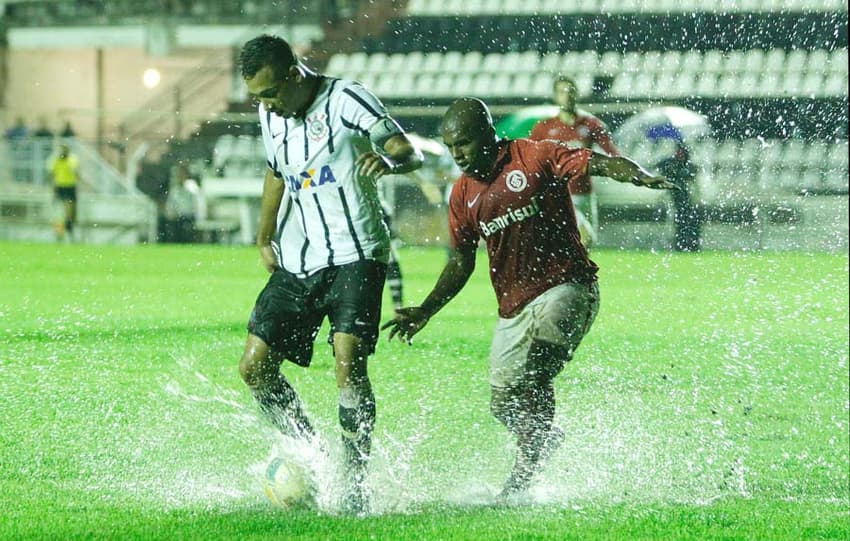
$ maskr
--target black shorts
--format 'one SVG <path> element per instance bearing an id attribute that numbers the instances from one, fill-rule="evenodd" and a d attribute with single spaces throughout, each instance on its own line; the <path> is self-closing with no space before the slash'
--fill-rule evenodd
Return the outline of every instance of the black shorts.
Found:
<path id="1" fill-rule="evenodd" d="M 386 274 L 386 264 L 371 260 L 364 260 L 345 265 L 324 269 L 309 277 L 301 279 L 286 271 L 278 269 L 271 276 L 267 284 L 258 297 L 248 324 L 248 331 L 266 342 L 275 353 L 298 365 L 309 366 L 313 350 L 313 343 L 325 316 L 329 318 L 331 325 L 330 344 L 334 332 L 350 333 L 363 340 L 368 348 L 369 354 L 373 353 L 378 337 L 381 313 L 382 295 Z"/>
<path id="2" fill-rule="evenodd" d="M 55 194 L 58 199 L 62 201 L 77 201 L 77 196 L 76 187 L 55 187 Z"/>

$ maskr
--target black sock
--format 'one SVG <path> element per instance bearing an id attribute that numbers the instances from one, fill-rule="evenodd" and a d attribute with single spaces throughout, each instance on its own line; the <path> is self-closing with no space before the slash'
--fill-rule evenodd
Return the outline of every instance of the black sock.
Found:
<path id="1" fill-rule="evenodd" d="M 371 386 L 367 384 L 341 390 L 339 410 L 339 420 L 343 431 L 342 440 L 345 453 L 346 464 L 349 469 L 349 473 L 354 476 L 352 480 L 358 483 L 362 482 L 365 475 L 365 468 L 371 452 L 371 444 L 376 415 L 376 408 Z"/>
<path id="2" fill-rule="evenodd" d="M 394 308 L 401 308 L 403 305 L 403 287 L 401 271 L 399 263 L 395 260 L 391 259 L 388 264 L 387 269 L 387 283 L 390 290 L 392 300 Z"/>
<path id="3" fill-rule="evenodd" d="M 271 384 L 252 391 L 261 411 L 270 422 L 283 433 L 290 436 L 307 437 L 314 435 L 314 430 L 309 420 L 304 412 L 298 395 L 281 373 L 276 380 Z"/>

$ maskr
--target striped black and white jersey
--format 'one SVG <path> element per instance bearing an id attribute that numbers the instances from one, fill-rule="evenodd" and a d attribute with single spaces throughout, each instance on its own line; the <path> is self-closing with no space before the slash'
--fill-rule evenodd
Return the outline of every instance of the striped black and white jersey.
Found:
<path id="1" fill-rule="evenodd" d="M 323 77 L 318 93 L 303 118 L 283 118 L 267 111 L 259 104 L 260 123 L 269 167 L 286 185 L 278 216 L 276 236 L 280 267 L 303 278 L 326 267 L 341 265 L 365 259 L 387 262 L 389 248 L 389 234 L 383 221 L 375 178 L 355 178 L 355 158 L 372 147 L 368 134 L 379 122 L 389 118 L 381 101 L 358 82 Z"/>

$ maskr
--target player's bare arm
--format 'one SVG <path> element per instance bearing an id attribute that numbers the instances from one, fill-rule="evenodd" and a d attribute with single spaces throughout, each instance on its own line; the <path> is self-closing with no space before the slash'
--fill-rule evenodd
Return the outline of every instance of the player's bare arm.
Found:
<path id="1" fill-rule="evenodd" d="M 273 272 L 279 265 L 271 243 L 275 233 L 277 216 L 284 190 L 284 184 L 282 180 L 276 177 L 272 169 L 267 169 L 264 180 L 257 237 L 256 243 L 260 253 L 262 263 L 268 272 Z"/>
<path id="2" fill-rule="evenodd" d="M 401 132 L 388 138 L 383 145 L 383 152 L 367 152 L 359 156 L 356 161 L 357 175 L 370 176 L 377 179 L 386 174 L 404 174 L 418 169 L 422 165 L 423 156 L 420 150 Z"/>
<path id="3" fill-rule="evenodd" d="M 381 329 L 390 329 L 388 339 L 392 340 L 397 334 L 400 340 L 411 343 L 412 337 L 420 331 L 436 313 L 450 301 L 464 286 L 474 270 L 475 264 L 475 248 L 470 246 L 453 250 L 446 265 L 434 287 L 420 306 L 398 309 L 393 319 L 383 325 Z"/>
<path id="4" fill-rule="evenodd" d="M 638 164 L 627 157 L 610 157 L 594 152 L 588 163 L 589 174 L 593 176 L 604 176 L 620 182 L 630 182 L 638 186 L 643 186 L 654 189 L 673 189 L 677 187 L 669 182 L 666 177 L 649 173 Z"/>

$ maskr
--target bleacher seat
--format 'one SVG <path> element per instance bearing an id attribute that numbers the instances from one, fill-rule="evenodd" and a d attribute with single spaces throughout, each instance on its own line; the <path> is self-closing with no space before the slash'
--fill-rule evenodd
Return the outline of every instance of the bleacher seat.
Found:
<path id="1" fill-rule="evenodd" d="M 659 67 L 656 71 L 658 73 L 671 73 L 678 72 L 682 59 L 682 53 L 679 51 L 667 51 L 662 53 L 662 56 Z"/>
<path id="2" fill-rule="evenodd" d="M 504 70 L 508 70 L 508 68 L 504 66 L 506 59 L 505 55 L 498 53 L 490 53 L 485 55 L 482 63 L 479 69 L 485 72 L 492 73 L 497 73 Z"/>
<path id="3" fill-rule="evenodd" d="M 394 53 L 389 56 L 385 67 L 386 73 L 393 74 L 408 70 L 407 69 L 408 55 L 400 53 Z"/>
<path id="4" fill-rule="evenodd" d="M 638 73 L 641 71 L 642 63 L 642 54 L 635 52 L 626 52 L 623 56 L 620 70 L 625 72 Z"/>
<path id="5" fill-rule="evenodd" d="M 704 97 L 713 97 L 718 95 L 717 91 L 718 89 L 718 76 L 714 73 L 706 72 L 701 74 L 697 77 L 694 90 L 696 95 Z"/>
<path id="6" fill-rule="evenodd" d="M 763 63 L 762 69 L 771 72 L 781 72 L 785 63 L 785 51 L 781 49 L 775 48 L 766 52 Z"/>
<path id="7" fill-rule="evenodd" d="M 541 71 L 552 73 L 556 73 L 560 72 L 562 59 L 561 54 L 556 52 L 549 52 L 542 57 L 539 65 Z"/>
<path id="8" fill-rule="evenodd" d="M 444 73 L 435 74 L 435 83 L 430 95 L 435 97 L 446 98 L 456 95 L 456 87 L 455 83 L 456 75 L 453 73 L 444 72 Z"/>
<path id="9" fill-rule="evenodd" d="M 474 75 L 467 72 L 464 72 L 456 74 L 454 83 L 456 95 L 463 96 L 467 96 L 473 94 L 472 89 L 473 89 Z"/>
<path id="10" fill-rule="evenodd" d="M 530 73 L 526 72 L 524 73 L 519 73 L 514 76 L 511 85 L 509 95 L 513 97 L 523 97 L 532 96 L 533 82 L 534 76 Z M 548 93 L 547 95 L 539 97 L 548 97 Z"/>
<path id="11" fill-rule="evenodd" d="M 829 64 L 830 72 L 833 73 L 842 74 L 846 76 L 848 72 L 848 48 L 840 48 L 832 51 L 829 56 Z"/>
<path id="12" fill-rule="evenodd" d="M 679 65 L 682 72 L 698 73 L 702 71 L 702 55 L 699 51 L 693 50 L 689 50 L 682 53 Z"/>
<path id="13" fill-rule="evenodd" d="M 601 55 L 599 62 L 599 73 L 604 75 L 613 76 L 617 75 L 620 71 L 622 55 L 615 51 L 607 51 Z"/>
<path id="14" fill-rule="evenodd" d="M 747 51 L 737 50 L 727 52 L 725 56 L 725 61 L 723 65 L 723 73 L 728 74 L 733 74 L 741 72 L 746 69 L 747 57 Z"/>
<path id="15" fill-rule="evenodd" d="M 781 89 L 780 96 L 796 96 L 802 94 L 802 75 L 798 72 L 787 72 L 782 76 L 781 83 Z"/>
<path id="16" fill-rule="evenodd" d="M 721 51 L 715 50 L 709 50 L 704 53 L 702 60 L 701 72 L 718 73 L 724 70 L 726 62 L 726 59 Z"/>
<path id="17" fill-rule="evenodd" d="M 692 96 L 695 92 L 695 74 L 685 72 L 687 73 L 682 73 L 672 81 L 672 91 L 671 95 L 680 98 Z M 659 85 L 661 88 L 665 88 L 663 86 Z"/>
<path id="18" fill-rule="evenodd" d="M 783 70 L 787 73 L 801 73 L 807 70 L 807 63 L 809 60 L 809 55 L 806 50 L 796 49 L 789 52 L 786 56 Z"/>
<path id="19" fill-rule="evenodd" d="M 759 49 L 753 49 L 746 51 L 742 72 L 759 73 L 763 70 L 763 66 L 765 54 L 763 50 Z"/>
<path id="20" fill-rule="evenodd" d="M 815 97 L 819 95 L 823 86 L 824 80 L 822 74 L 817 72 L 812 72 L 805 75 L 800 84 L 800 95 L 808 97 Z"/>
<path id="21" fill-rule="evenodd" d="M 416 76 L 415 88 L 412 97 L 431 97 L 436 83 L 437 74 L 429 72 L 424 72 Z"/>
<path id="22" fill-rule="evenodd" d="M 449 51 L 443 55 L 442 70 L 449 73 L 460 73 L 463 71 L 462 67 L 464 58 L 463 53 L 456 51 Z"/>
<path id="23" fill-rule="evenodd" d="M 634 75 L 628 72 L 623 72 L 614 78 L 610 91 L 611 95 L 615 97 L 627 97 L 631 95 L 631 90 L 633 86 Z"/>
<path id="24" fill-rule="evenodd" d="M 433 52 L 424 56 L 423 61 L 418 70 L 425 73 L 437 73 L 442 71 L 443 56 L 441 53 Z"/>
<path id="25" fill-rule="evenodd" d="M 779 74 L 774 72 L 764 72 L 758 84 L 758 89 L 755 95 L 763 97 L 777 97 L 783 95 L 782 82 Z"/>
<path id="26" fill-rule="evenodd" d="M 641 61 L 641 71 L 648 73 L 654 73 L 661 72 L 662 61 L 663 57 L 662 53 L 658 51 L 648 51 L 643 53 Z"/>
<path id="27" fill-rule="evenodd" d="M 421 51 L 415 51 L 404 55 L 406 58 L 405 67 L 405 71 L 412 74 L 419 74 L 422 70 L 422 66 L 425 61 L 426 54 Z"/>
<path id="28" fill-rule="evenodd" d="M 350 72 L 365 72 L 368 68 L 369 54 L 362 52 L 356 52 L 348 55 L 345 64 L 344 69 Z"/>
<path id="29" fill-rule="evenodd" d="M 552 95 L 554 82 L 554 75 L 547 73 L 538 73 L 533 78 L 533 83 L 530 95 L 542 97 L 548 97 Z"/>
<path id="30" fill-rule="evenodd" d="M 483 60 L 483 54 L 478 51 L 471 51 L 464 54 L 461 65 L 461 70 L 468 73 L 474 74 L 480 71 Z"/>
<path id="31" fill-rule="evenodd" d="M 499 96 L 506 95 L 511 96 L 510 92 L 513 87 L 512 82 L 512 74 L 507 72 L 493 73 L 492 81 L 492 85 L 488 94 L 488 96 Z"/>
<path id="32" fill-rule="evenodd" d="M 736 77 L 736 85 L 732 92 L 729 95 L 733 97 L 754 97 L 763 96 L 762 92 L 761 78 L 758 72 L 746 72 Z"/>
<path id="33" fill-rule="evenodd" d="M 381 52 L 377 52 L 368 56 L 367 64 L 365 72 L 378 74 L 386 71 L 388 62 L 388 55 Z"/>
<path id="34" fill-rule="evenodd" d="M 477 73 L 474 79 L 472 87 L 472 94 L 476 96 L 491 96 L 493 91 L 492 84 L 492 76 L 490 73 Z"/>
<path id="35" fill-rule="evenodd" d="M 846 96 L 848 93 L 848 79 L 846 74 L 831 72 L 825 79 L 821 95 L 833 97 L 840 96 Z"/>
<path id="36" fill-rule="evenodd" d="M 332 74 L 339 74 L 343 72 L 347 68 L 346 64 L 347 64 L 348 55 L 344 54 L 334 54 L 330 59 L 327 66 L 326 71 Z"/>

